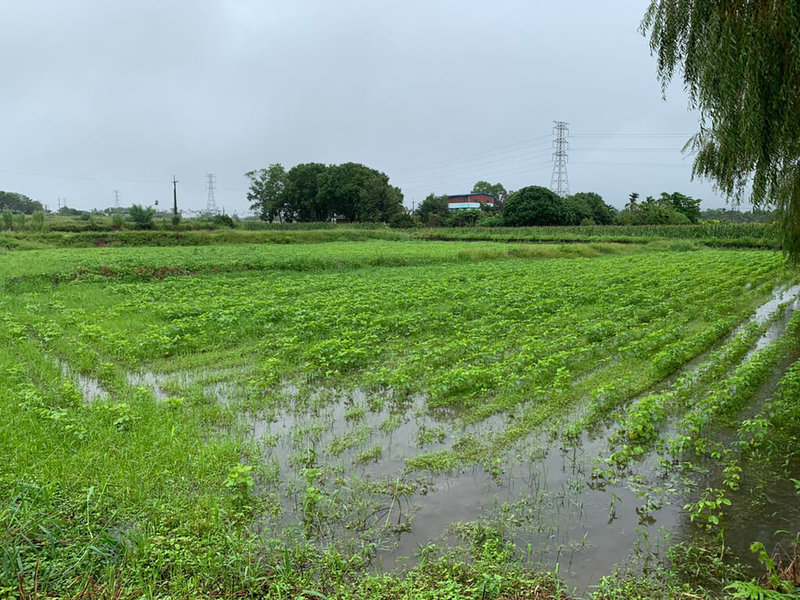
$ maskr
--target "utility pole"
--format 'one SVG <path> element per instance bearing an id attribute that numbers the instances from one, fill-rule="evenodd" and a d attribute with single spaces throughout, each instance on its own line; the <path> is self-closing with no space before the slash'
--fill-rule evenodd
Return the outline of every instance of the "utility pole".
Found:
<path id="1" fill-rule="evenodd" d="M 567 172 L 568 127 L 566 122 L 562 121 L 554 121 L 553 133 L 555 138 L 553 142 L 554 151 L 553 154 L 553 170 L 551 180 L 550 189 L 562 198 L 569 195 L 569 186 Z"/>
<path id="2" fill-rule="evenodd" d="M 174 174 L 173 176 L 173 181 L 172 179 L 173 187 L 173 213 L 174 215 L 178 215 L 177 199 L 177 185 L 178 181 L 176 179 Z"/>
<path id="3" fill-rule="evenodd" d="M 207 174 L 207 189 L 208 193 L 207 204 L 207 213 L 214 215 L 218 214 L 218 210 L 216 204 L 215 198 L 215 194 L 216 182 L 214 174 Z"/>

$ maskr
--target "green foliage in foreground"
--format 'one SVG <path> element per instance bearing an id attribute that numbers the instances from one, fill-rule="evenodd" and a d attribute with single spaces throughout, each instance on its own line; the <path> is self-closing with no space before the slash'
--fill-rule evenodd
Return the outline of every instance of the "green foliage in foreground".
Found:
<path id="1" fill-rule="evenodd" d="M 20 571 L 29 590 L 36 580 L 40 595 L 78 595 L 84 588 L 99 596 L 156 597 L 236 596 L 278 598 L 562 598 L 567 594 L 554 575 L 528 571 L 506 532 L 474 523 L 453 525 L 454 546 L 422 547 L 418 566 L 400 574 L 370 575 L 370 566 L 414 521 L 394 517 L 419 487 L 424 470 L 482 466 L 545 424 L 566 423 L 570 413 L 588 408 L 595 421 L 605 417 L 723 336 L 787 276 L 775 252 L 710 250 L 684 245 L 684 253 L 631 245 L 529 245 L 371 241 L 322 245 L 79 249 L 6 253 L 0 269 L 0 343 L 6 350 L 0 358 L 0 504 L 0 593 L 16 593 Z M 656 598 L 657 583 L 624 579 L 598 588 L 599 597 L 621 597 L 621 590 Z M 390 440 L 401 424 L 415 433 L 408 459 L 393 464 Z M 486 417 L 514 413 L 514 422 L 501 430 L 483 426 Z M 342 408 L 344 429 L 334 429 L 334 413 Z M 269 428 L 282 419 L 292 419 L 291 429 Z M 262 434 L 253 433 L 253 420 L 265 423 Z M 227 395 L 217 392 L 219 383 L 232 387 Z M 663 591 L 678 598 L 681 586 Z M 139 377 L 150 371 L 157 384 Z M 366 468 L 384 468 L 367 478 Z"/>

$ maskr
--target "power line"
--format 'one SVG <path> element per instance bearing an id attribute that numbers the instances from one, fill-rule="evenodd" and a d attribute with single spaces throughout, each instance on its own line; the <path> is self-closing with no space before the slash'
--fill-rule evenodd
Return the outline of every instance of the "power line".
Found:
<path id="1" fill-rule="evenodd" d="M 533 153 L 528 152 L 524 155 L 506 159 L 499 159 L 481 162 L 474 165 L 466 165 L 455 167 L 451 169 L 444 169 L 426 174 L 421 174 L 394 178 L 409 181 L 429 179 L 433 177 L 442 176 L 447 176 L 465 172 L 474 172 L 482 170 L 489 166 L 500 164 L 505 165 L 523 164 L 533 159 L 544 157 L 552 152 L 551 148 L 547 148 Z"/>
<path id="2" fill-rule="evenodd" d="M 477 178 L 481 178 L 498 180 L 510 176 L 521 174 L 529 174 L 550 167 L 552 160 L 547 161 L 529 166 L 510 170 L 506 169 L 490 172 L 484 172 L 471 178 L 461 177 L 454 179 L 444 176 L 428 179 L 423 183 L 402 186 L 404 193 L 417 192 L 423 191 L 428 192 L 434 191 L 434 188 L 442 188 L 446 186 L 450 188 L 468 187 L 475 183 Z"/>
<path id="3" fill-rule="evenodd" d="M 526 152 L 531 148 L 542 146 L 546 146 L 547 142 L 539 141 L 552 136 L 548 134 L 492 149 L 466 155 L 451 158 L 432 163 L 427 163 L 404 169 L 398 169 L 393 172 L 394 175 L 401 175 L 405 173 L 414 173 L 452 164 L 459 163 L 479 161 L 487 156 L 497 154 L 504 154 Z M 532 145 L 531 142 L 539 142 Z"/>
<path id="4" fill-rule="evenodd" d="M 141 179 L 97 177 L 92 176 L 72 175 L 57 174 L 26 171 L 1 169 L 0 172 L 5 173 L 30 176 L 63 179 L 69 179 L 93 181 L 115 181 L 135 183 L 162 183 L 164 179 Z"/>
<path id="5" fill-rule="evenodd" d="M 572 152 L 600 152 L 604 151 L 613 152 L 654 152 L 659 153 L 663 152 L 680 153 L 681 149 L 669 148 L 636 148 L 614 147 L 580 147 L 576 148 L 572 148 Z"/>
<path id="6" fill-rule="evenodd" d="M 589 165 L 620 166 L 653 166 L 676 167 L 685 167 L 692 166 L 687 163 L 664 163 L 642 162 L 594 162 L 579 161 L 572 164 Z"/>
<path id="7" fill-rule="evenodd" d="M 693 136 L 695 133 L 633 133 L 629 134 L 617 133 L 583 133 L 570 136 L 576 138 L 658 138 L 684 138 Z"/>

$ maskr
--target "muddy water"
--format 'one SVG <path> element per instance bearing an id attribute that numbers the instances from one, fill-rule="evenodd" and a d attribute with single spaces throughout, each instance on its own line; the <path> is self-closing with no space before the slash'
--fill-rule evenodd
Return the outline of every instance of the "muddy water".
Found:
<path id="1" fill-rule="evenodd" d="M 97 379 L 81 373 L 73 372 L 66 361 L 59 361 L 61 370 L 62 376 L 71 379 L 75 385 L 81 392 L 85 401 L 90 402 L 107 400 L 110 396 L 103 388 L 101 383 Z"/>
<path id="2" fill-rule="evenodd" d="M 678 512 L 670 501 L 677 491 L 663 493 L 649 501 L 647 496 L 623 483 L 589 486 L 597 456 L 606 454 L 609 428 L 601 428 L 596 433 L 586 433 L 571 447 L 562 447 L 544 438 L 533 439 L 497 462 L 430 479 L 423 491 L 404 500 L 402 509 L 411 519 L 411 529 L 398 534 L 394 544 L 377 553 L 375 570 L 386 571 L 414 563 L 418 550 L 432 541 L 449 540 L 451 523 L 484 520 L 504 530 L 531 564 L 551 569 L 558 562 L 560 573 L 572 587 L 582 590 L 610 571 L 648 538 L 651 544 L 658 540 L 661 528 L 671 529 L 678 523 Z M 436 420 L 424 412 L 424 398 L 416 397 L 396 406 L 387 400 L 380 411 L 366 411 L 361 419 L 348 419 L 354 407 L 365 406 L 367 395 L 359 389 L 318 411 L 285 413 L 268 420 L 250 419 L 255 439 L 270 440 L 264 458 L 276 461 L 282 474 L 298 469 L 299 461 L 313 448 L 319 462 L 338 461 L 346 466 L 349 475 L 368 480 L 405 478 L 405 460 L 420 453 L 419 432 L 439 428 L 445 435 L 423 445 L 422 450 L 447 449 L 462 432 L 457 419 Z M 365 427 L 371 432 L 365 440 L 334 458 L 324 455 L 333 440 Z M 495 417 L 469 429 L 475 436 L 504 427 L 503 417 Z M 376 446 L 383 450 L 379 461 L 353 464 L 360 451 Z M 298 518 L 291 500 L 284 497 L 285 525 Z M 402 414 L 395 428 L 388 430 L 380 426 Z M 639 468 L 649 476 L 657 469 L 645 461 Z"/>
<path id="3" fill-rule="evenodd" d="M 412 531 L 402 536 L 395 551 L 380 556 L 381 566 L 387 570 L 398 564 L 399 557 L 412 557 L 418 549 L 432 539 L 444 535 L 451 522 L 484 519 L 506 531 L 530 564 L 552 569 L 558 564 L 559 572 L 570 586 L 582 591 L 600 577 L 613 571 L 614 565 L 624 561 L 638 544 L 644 543 L 644 534 L 655 542 L 662 526 L 670 530 L 677 522 L 678 512 L 669 500 L 660 499 L 660 507 L 648 507 L 646 498 L 640 497 L 623 483 L 593 489 L 587 485 L 597 456 L 606 448 L 605 439 L 586 440 L 578 447 L 564 449 L 551 447 L 544 456 L 530 462 L 508 463 L 507 471 L 498 477 L 477 469 L 438 481 L 434 492 L 412 499 L 415 510 Z"/>
<path id="4" fill-rule="evenodd" d="M 171 396 L 180 395 L 180 390 L 184 390 L 192 384 L 199 384 L 204 394 L 222 404 L 228 404 L 240 394 L 241 384 L 237 381 L 243 377 L 241 371 L 223 370 L 205 370 L 183 371 L 169 374 L 159 373 L 144 369 L 139 371 L 125 373 L 129 384 L 134 387 L 146 387 L 151 391 L 155 399 L 161 401 Z"/>
<path id="5" fill-rule="evenodd" d="M 249 419 L 255 440 L 274 438 L 274 450 L 269 453 L 277 459 L 282 471 L 293 468 L 298 457 L 305 456 L 308 450 L 321 451 L 336 439 L 355 434 L 362 429 L 370 429 L 368 435 L 356 445 L 341 452 L 339 458 L 345 463 L 354 461 L 364 449 L 379 446 L 382 452 L 379 461 L 370 461 L 354 467 L 360 477 L 373 478 L 402 474 L 405 467 L 405 460 L 418 454 L 419 448 L 417 441 L 420 431 L 441 428 L 445 435 L 425 445 L 427 450 L 440 450 L 452 446 L 455 420 L 438 421 L 424 414 L 424 398 L 417 396 L 398 402 L 382 399 L 383 406 L 381 410 L 369 411 L 366 405 L 368 394 L 364 390 L 357 389 L 318 410 L 289 412 L 283 412 L 268 420 L 257 418 Z M 363 416 L 353 416 L 353 408 L 363 408 Z M 287 388 L 290 396 L 300 393 L 294 388 Z"/>
<path id="6" fill-rule="evenodd" d="M 754 541 L 761 541 L 769 551 L 790 549 L 790 543 L 800 531 L 800 502 L 795 481 L 800 481 L 800 461 L 787 460 L 783 467 L 785 473 L 779 474 L 763 469 L 757 464 L 746 464 L 741 476 L 741 487 L 738 492 L 730 494 L 732 505 L 726 512 L 725 544 L 744 564 L 750 565 L 759 576 L 764 571 L 749 548 Z M 794 349 L 778 363 L 770 377 L 758 388 L 751 403 L 739 415 L 737 420 L 741 422 L 757 415 L 777 389 L 779 381 L 788 367 L 800 358 L 800 347 Z M 775 320 L 754 346 L 760 349 L 780 337 L 793 313 L 800 308 L 800 298 L 794 298 L 786 307 L 786 311 Z M 720 464 L 708 464 L 709 472 L 696 482 L 699 489 L 710 487 L 723 487 Z M 690 523 L 687 515 L 683 513 L 675 531 L 675 541 L 689 540 L 698 533 L 695 526 Z M 736 440 L 735 431 L 719 428 L 711 437 L 729 448 Z M 690 501 L 697 501 L 698 494 L 694 492 L 686 498 Z M 800 286 L 790 289 L 795 293 L 800 293 Z M 778 304 L 785 304 L 783 297 Z"/>
<path id="7" fill-rule="evenodd" d="M 695 536 L 695 528 L 681 506 L 696 499 L 685 486 L 662 476 L 655 454 L 637 463 L 624 481 L 603 484 L 591 476 L 600 456 L 608 456 L 608 440 L 616 425 L 609 423 L 583 435 L 575 443 L 552 442 L 546 434 L 535 435 L 507 455 L 460 472 L 431 477 L 424 489 L 408 498 L 403 505 L 412 527 L 396 535 L 395 543 L 378 552 L 375 569 L 382 572 L 413 564 L 418 550 L 431 542 L 452 539 L 451 524 L 484 521 L 503 530 L 530 564 L 558 570 L 569 586 L 581 594 L 638 550 L 646 554 L 663 551 L 669 543 Z M 298 460 L 312 449 L 318 453 L 320 462 L 336 461 L 347 475 L 372 480 L 406 478 L 405 460 L 420 453 L 448 448 L 466 432 L 479 436 L 502 430 L 509 416 L 500 415 L 464 429 L 456 416 L 429 416 L 422 397 L 394 400 L 389 393 L 377 403 L 362 389 L 320 402 L 320 410 L 288 410 L 266 419 L 250 419 L 254 439 L 273 440 L 265 452 L 268 459 L 277 461 L 283 474 L 298 468 Z M 745 555 L 751 541 L 780 529 L 800 529 L 799 509 L 776 511 L 777 504 L 797 503 L 792 482 L 771 482 L 768 493 L 756 487 L 748 491 L 761 502 L 751 510 L 730 516 L 736 530 L 728 533 L 728 543 Z M 792 312 L 800 308 L 800 285 L 780 289 L 747 321 L 761 324 L 774 319 L 752 350 L 766 346 L 783 332 Z M 334 442 L 351 436 L 358 441 L 332 457 L 325 453 Z M 358 453 L 377 446 L 382 450 L 379 460 L 358 464 Z M 682 373 L 699 368 L 705 357 L 697 357 Z M 761 391 L 765 398 L 772 394 L 777 377 Z M 290 389 L 286 391 L 290 400 L 308 392 Z M 293 518 L 290 501 L 285 503 L 288 520 Z M 439 435 L 425 438 L 424 432 L 437 431 Z M 713 472 L 708 475 L 707 485 L 713 485 Z"/>
<path id="8" fill-rule="evenodd" d="M 666 546 L 665 537 L 673 533 L 670 543 L 695 536 L 695 529 L 680 506 L 695 499 L 682 485 L 662 477 L 655 455 L 638 463 L 625 481 L 604 484 L 591 476 L 599 458 L 608 455 L 608 439 L 616 427 L 610 422 L 568 444 L 542 433 L 531 437 L 497 462 L 488 457 L 485 464 L 455 473 L 425 477 L 427 481 L 402 502 L 403 517 L 410 517 L 411 529 L 399 532 L 378 554 L 373 568 L 382 572 L 414 563 L 418 550 L 432 541 L 452 539 L 451 523 L 485 521 L 503 530 L 530 564 L 557 570 L 580 595 L 638 550 L 648 553 Z M 466 432 L 479 437 L 503 430 L 510 415 L 496 415 L 479 424 L 464 428 L 456 415 L 429 415 L 423 397 L 395 398 L 391 392 L 304 390 L 288 387 L 283 391 L 288 409 L 245 419 L 254 439 L 262 442 L 265 461 L 275 462 L 281 474 L 297 473 L 312 450 L 318 463 L 337 465 L 342 476 L 374 481 L 409 479 L 404 461 L 423 452 L 447 449 Z M 741 493 L 751 495 L 753 502 L 734 502 L 726 542 L 744 557 L 753 539 L 773 539 L 775 529 L 800 530 L 800 507 L 791 481 L 760 482 L 755 476 Z M 780 337 L 793 311 L 800 309 L 800 285 L 778 289 L 772 299 L 757 309 L 749 322 L 766 323 L 785 305 L 787 309 L 774 320 L 750 353 Z M 164 375 L 146 371 L 129 374 L 130 385 L 150 387 L 158 400 L 170 395 L 166 390 L 189 385 L 208 374 L 200 373 Z M 241 390 L 221 378 L 204 384 L 204 392 L 226 404 L 240 396 Z M 297 503 L 284 488 L 281 495 L 286 524 L 298 520 Z M 94 380 L 79 377 L 76 382 L 88 398 L 103 396 L 102 388 Z M 778 375 L 759 394 L 764 398 L 771 396 Z M 712 471 L 700 485 L 719 485 Z M 689 362 L 687 371 L 701 367 L 704 356 Z M 370 460 L 366 452 L 379 447 L 380 456 Z M 800 479 L 800 464 L 794 470 Z"/>

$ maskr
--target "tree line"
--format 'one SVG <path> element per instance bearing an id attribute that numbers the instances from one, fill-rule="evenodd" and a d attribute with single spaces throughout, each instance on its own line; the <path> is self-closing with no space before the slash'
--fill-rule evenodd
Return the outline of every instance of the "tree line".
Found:
<path id="1" fill-rule="evenodd" d="M 287 170 L 279 163 L 272 164 L 265 168 L 248 172 L 244 175 L 251 181 L 247 196 L 251 208 L 262 220 L 286 222 L 317 222 L 338 219 L 350 222 L 386 222 L 391 224 L 406 216 L 402 193 L 399 188 L 390 185 L 388 175 L 359 163 L 350 162 L 337 165 L 327 165 L 319 163 L 301 163 Z"/>
<path id="2" fill-rule="evenodd" d="M 38 211 L 43 211 L 43 207 L 41 203 L 30 198 L 20 193 L 10 192 L 0 190 L 0 211 L 10 211 L 13 213 L 21 213 L 31 215 Z"/>
<path id="3" fill-rule="evenodd" d="M 415 216 L 423 226 L 461 226 L 468 225 L 491 226 L 556 226 L 630 224 L 636 225 L 697 223 L 701 218 L 700 200 L 677 192 L 670 193 L 664 192 L 658 198 L 648 197 L 640 202 L 638 193 L 631 194 L 624 210 L 618 210 L 605 202 L 599 194 L 592 192 L 581 192 L 562 198 L 547 188 L 531 185 L 514 192 L 508 192 L 502 185 L 480 181 L 475 184 L 471 193 L 488 193 L 495 196 L 495 207 L 484 207 L 479 210 L 449 210 L 447 195 L 430 194 L 415 211 Z"/>

